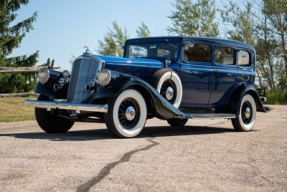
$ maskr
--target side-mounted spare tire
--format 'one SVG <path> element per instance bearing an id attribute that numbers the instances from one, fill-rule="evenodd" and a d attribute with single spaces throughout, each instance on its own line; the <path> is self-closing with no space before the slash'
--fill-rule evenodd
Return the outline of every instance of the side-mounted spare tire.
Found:
<path id="1" fill-rule="evenodd" d="M 161 95 L 175 107 L 177 108 L 180 106 L 182 98 L 182 92 L 183 94 L 182 88 L 182 84 L 180 79 L 176 72 L 169 68 L 164 68 L 159 70 L 151 77 L 150 83 Z"/>

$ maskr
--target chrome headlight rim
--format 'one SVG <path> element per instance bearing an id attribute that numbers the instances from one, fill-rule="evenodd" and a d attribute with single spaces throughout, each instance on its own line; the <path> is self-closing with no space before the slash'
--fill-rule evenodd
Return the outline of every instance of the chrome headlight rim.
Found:
<path id="1" fill-rule="evenodd" d="M 104 87 L 105 86 L 109 84 L 111 80 L 111 72 L 108 70 L 104 69 L 98 72 L 97 73 L 97 79 L 100 85 Z M 103 75 L 108 75 L 106 79 L 106 81 L 104 81 L 104 78 L 100 77 Z"/>
<path id="2" fill-rule="evenodd" d="M 47 83 L 50 78 L 50 70 L 46 68 L 41 68 L 38 74 L 38 78 L 40 83 L 44 84 Z M 46 80 L 45 78 L 43 82 L 43 78 L 39 78 L 44 76 L 41 75 L 44 73 L 48 74 L 46 76 Z"/>

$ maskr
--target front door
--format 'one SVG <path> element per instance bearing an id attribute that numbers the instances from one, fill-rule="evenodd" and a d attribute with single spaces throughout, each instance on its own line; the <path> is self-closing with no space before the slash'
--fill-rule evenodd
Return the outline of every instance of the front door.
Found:
<path id="1" fill-rule="evenodd" d="M 194 42 L 194 44 L 190 47 L 185 47 L 183 53 L 183 58 L 180 64 L 181 68 L 180 69 L 180 77 L 182 82 L 183 90 L 183 95 L 181 104 L 180 108 L 203 107 L 208 105 L 210 97 L 212 80 L 212 71 L 213 67 L 212 62 L 212 53 L 213 45 L 206 43 L 198 43 Z"/>

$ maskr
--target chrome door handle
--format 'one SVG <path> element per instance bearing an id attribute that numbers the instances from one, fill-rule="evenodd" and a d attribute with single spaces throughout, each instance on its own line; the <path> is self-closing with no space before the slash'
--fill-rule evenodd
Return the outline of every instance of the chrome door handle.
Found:
<path id="1" fill-rule="evenodd" d="M 220 70 L 218 69 L 211 69 L 210 72 L 220 72 Z"/>

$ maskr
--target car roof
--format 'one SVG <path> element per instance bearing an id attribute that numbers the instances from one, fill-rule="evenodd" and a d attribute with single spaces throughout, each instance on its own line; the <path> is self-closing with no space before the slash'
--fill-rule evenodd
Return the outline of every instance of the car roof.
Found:
<path id="1" fill-rule="evenodd" d="M 207 37 L 191 36 L 162 36 L 160 37 L 153 37 L 137 38 L 129 39 L 125 42 L 128 43 L 149 42 L 162 41 L 183 41 L 181 40 L 188 41 L 199 41 L 209 43 L 215 43 L 219 45 L 234 46 L 251 50 L 255 53 L 255 51 L 254 47 L 248 44 L 233 40 L 218 38 Z"/>

